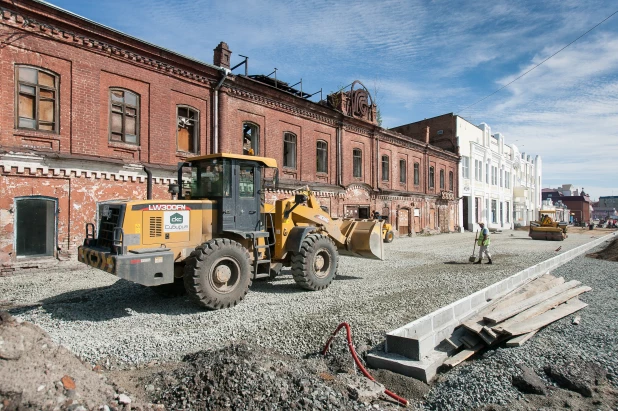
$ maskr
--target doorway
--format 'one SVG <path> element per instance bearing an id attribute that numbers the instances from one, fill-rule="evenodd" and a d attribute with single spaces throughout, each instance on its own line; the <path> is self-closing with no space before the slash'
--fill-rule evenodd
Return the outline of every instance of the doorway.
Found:
<path id="1" fill-rule="evenodd" d="M 463 226 L 464 230 L 465 230 L 469 228 L 469 214 L 468 216 L 469 210 L 469 205 L 470 197 L 468 196 L 464 196 L 463 199 Z"/>
<path id="2" fill-rule="evenodd" d="M 53 256 L 56 246 L 56 221 L 57 199 L 44 197 L 23 197 L 15 199 L 16 208 L 15 223 L 15 249 L 17 257 L 32 257 Z"/>
<path id="3" fill-rule="evenodd" d="M 411 232 L 409 227 L 410 223 L 409 213 L 409 209 L 405 208 L 402 208 L 398 210 L 398 230 L 401 236 L 402 235 L 407 235 Z"/>

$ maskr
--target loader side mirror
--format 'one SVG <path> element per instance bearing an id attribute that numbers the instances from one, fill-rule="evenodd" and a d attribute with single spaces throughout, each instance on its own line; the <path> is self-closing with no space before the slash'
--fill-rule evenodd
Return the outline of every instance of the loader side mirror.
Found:
<path id="1" fill-rule="evenodd" d="M 301 204 L 306 202 L 308 198 L 307 195 L 303 194 L 297 194 L 295 195 L 295 199 L 294 201 L 296 205 Z"/>

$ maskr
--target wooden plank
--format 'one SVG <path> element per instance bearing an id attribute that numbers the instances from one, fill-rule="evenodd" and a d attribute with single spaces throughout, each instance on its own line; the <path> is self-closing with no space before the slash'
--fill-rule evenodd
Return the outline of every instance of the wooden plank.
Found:
<path id="1" fill-rule="evenodd" d="M 478 344 L 482 342 L 482 340 L 475 333 L 469 332 L 462 336 L 461 339 L 462 341 L 466 347 L 466 348 L 471 349 Z"/>
<path id="2" fill-rule="evenodd" d="M 484 317 L 484 320 L 491 325 L 494 325 L 516 315 L 521 312 L 529 308 L 570 289 L 578 286 L 582 283 L 576 280 L 573 280 L 563 284 L 524 300 L 517 304 L 499 311 L 494 312 Z"/>
<path id="3" fill-rule="evenodd" d="M 593 290 L 587 286 L 583 286 L 581 287 L 573 288 L 546 300 L 528 309 L 521 312 L 515 316 L 491 328 L 495 331 L 501 333 L 503 328 L 507 328 L 512 325 L 517 323 L 539 315 L 573 298 L 581 294 Z"/>
<path id="4" fill-rule="evenodd" d="M 549 324 L 575 312 L 587 306 L 588 305 L 577 298 L 574 298 L 559 306 L 538 316 L 529 319 L 515 324 L 503 330 L 505 333 L 513 336 L 525 334 L 539 329 Z"/>
<path id="5" fill-rule="evenodd" d="M 517 347 L 521 346 L 526 342 L 538 332 L 538 330 L 535 330 L 530 332 L 526 334 L 523 334 L 513 338 L 506 342 L 506 346 L 509 347 Z"/>
<path id="6" fill-rule="evenodd" d="M 445 340 L 449 346 L 451 346 L 454 350 L 458 350 L 460 348 L 464 345 L 463 341 L 461 341 L 461 337 L 463 337 L 467 332 L 467 330 L 463 327 L 458 327 L 458 328 L 454 330 L 452 334 L 447 338 Z"/>
<path id="7" fill-rule="evenodd" d="M 447 359 L 443 364 L 448 368 L 452 368 L 469 358 L 475 354 L 479 351 L 486 346 L 482 343 L 480 343 L 471 349 L 465 349 L 460 352 L 454 356 Z"/>

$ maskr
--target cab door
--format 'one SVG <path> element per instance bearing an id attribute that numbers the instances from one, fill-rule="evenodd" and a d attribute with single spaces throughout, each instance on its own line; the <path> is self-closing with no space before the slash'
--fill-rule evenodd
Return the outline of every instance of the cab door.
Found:
<path id="1" fill-rule="evenodd" d="M 258 231 L 261 229 L 260 224 L 260 195 L 259 191 L 260 173 L 260 168 L 255 163 L 245 162 L 239 162 L 235 168 L 236 206 L 236 213 L 235 211 L 236 220 L 235 229 L 239 231 Z"/>

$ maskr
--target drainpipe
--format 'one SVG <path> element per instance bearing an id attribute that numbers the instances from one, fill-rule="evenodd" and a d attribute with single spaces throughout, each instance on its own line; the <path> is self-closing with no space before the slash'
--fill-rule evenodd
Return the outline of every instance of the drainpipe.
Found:
<path id="1" fill-rule="evenodd" d="M 144 170 L 147 175 L 147 200 L 151 200 L 152 198 L 152 174 L 149 168 L 143 167 Z"/>
<path id="2" fill-rule="evenodd" d="M 213 118 L 213 142 L 212 153 L 219 153 L 219 91 L 224 81 L 228 75 L 231 71 L 225 68 L 221 68 L 222 76 L 217 84 L 214 89 Z"/>
<path id="3" fill-rule="evenodd" d="M 342 148 L 342 123 L 340 123 L 337 128 L 336 131 L 337 155 L 336 159 L 337 175 L 337 185 L 343 186 L 342 179 L 342 155 L 343 157 Z"/>

